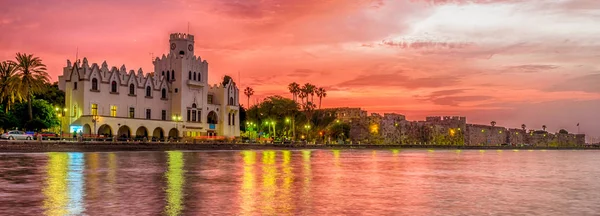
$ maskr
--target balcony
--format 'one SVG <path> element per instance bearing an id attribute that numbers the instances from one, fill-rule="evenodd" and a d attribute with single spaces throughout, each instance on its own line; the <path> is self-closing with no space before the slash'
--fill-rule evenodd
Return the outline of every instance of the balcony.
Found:
<path id="1" fill-rule="evenodd" d="M 205 87 L 205 83 L 198 81 L 191 80 L 187 80 L 187 85 L 192 86 L 201 87 Z"/>

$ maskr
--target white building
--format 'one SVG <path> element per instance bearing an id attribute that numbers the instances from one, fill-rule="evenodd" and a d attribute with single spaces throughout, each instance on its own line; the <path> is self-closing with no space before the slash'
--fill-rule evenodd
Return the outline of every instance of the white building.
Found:
<path id="1" fill-rule="evenodd" d="M 228 137 L 239 136 L 239 90 L 232 80 L 224 85 L 220 83 L 212 86 L 208 84 L 208 62 L 194 55 L 194 35 L 177 33 L 170 35 L 169 45 L 170 49 L 169 54 L 153 60 L 154 72 L 144 74 L 140 68 L 137 72 L 133 70 L 127 71 L 125 66 L 109 68 L 105 61 L 100 65 L 95 63 L 90 65 L 86 58 L 74 64 L 68 61 L 59 80 L 60 89 L 65 91 L 65 101 L 66 111 L 62 120 L 63 130 L 72 132 L 81 130 L 85 135 L 113 135 L 133 137 L 147 136 L 156 138 L 169 137 L 224 136 Z"/>

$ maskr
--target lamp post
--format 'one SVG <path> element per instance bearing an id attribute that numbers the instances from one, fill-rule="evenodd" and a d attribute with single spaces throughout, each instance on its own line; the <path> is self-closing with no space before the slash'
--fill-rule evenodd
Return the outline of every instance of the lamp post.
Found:
<path id="1" fill-rule="evenodd" d="M 63 119 L 64 121 L 63 117 L 66 117 L 66 114 L 67 108 L 55 107 L 55 110 L 59 119 L 60 125 L 60 130 L 59 128 L 60 134 L 60 138 L 64 137 L 63 136 Z M 62 109 L 62 113 L 61 111 Z"/>
<path id="2" fill-rule="evenodd" d="M 310 130 L 311 126 L 308 124 L 304 126 L 304 127 L 306 131 L 306 138 L 308 142 L 309 136 L 308 131 Z"/>
<path id="3" fill-rule="evenodd" d="M 92 117 L 92 119 L 91 119 L 93 123 L 94 127 L 94 130 L 92 134 L 95 136 L 93 137 L 97 137 L 97 122 L 99 118 L 100 117 L 96 114 L 93 114 Z"/>
<path id="4" fill-rule="evenodd" d="M 177 134 L 176 138 L 179 138 L 179 133 L 178 124 L 180 120 L 181 122 L 181 115 L 177 114 L 173 115 L 172 119 L 173 117 L 173 119 L 176 123 L 176 128 Z"/>

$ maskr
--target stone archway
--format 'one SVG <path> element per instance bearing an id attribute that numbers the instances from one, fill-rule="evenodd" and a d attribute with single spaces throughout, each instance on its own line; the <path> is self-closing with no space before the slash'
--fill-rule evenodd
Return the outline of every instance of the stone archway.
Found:
<path id="1" fill-rule="evenodd" d="M 210 124 L 217 124 L 218 122 L 218 117 L 216 113 L 217 112 L 211 111 L 210 111 L 207 116 L 207 123 Z"/>
<path id="2" fill-rule="evenodd" d="M 118 137 L 127 137 L 127 138 L 131 137 L 131 129 L 126 125 L 121 126 L 118 130 Z"/>
<path id="3" fill-rule="evenodd" d="M 148 131 L 146 127 L 142 126 L 140 126 L 136 131 L 136 137 L 140 138 L 144 137 L 148 137 Z"/>
<path id="4" fill-rule="evenodd" d="M 173 128 L 169 131 L 169 132 L 168 136 L 171 137 L 175 138 L 179 137 L 179 134 L 177 129 Z"/>
<path id="5" fill-rule="evenodd" d="M 83 129 L 83 134 L 86 135 L 90 135 L 92 134 L 92 130 L 89 124 L 84 124 Z"/>
<path id="6" fill-rule="evenodd" d="M 112 137 L 113 134 L 112 129 L 109 125 L 105 124 L 104 124 L 100 126 L 98 130 L 98 135 L 102 135 L 106 137 Z"/>
<path id="7" fill-rule="evenodd" d="M 153 138 L 158 139 L 163 139 L 164 137 L 164 130 L 162 128 L 158 127 L 153 130 Z"/>

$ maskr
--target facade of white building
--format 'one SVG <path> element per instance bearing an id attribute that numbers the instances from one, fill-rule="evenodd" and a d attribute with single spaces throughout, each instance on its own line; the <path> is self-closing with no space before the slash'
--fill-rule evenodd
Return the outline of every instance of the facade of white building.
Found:
<path id="1" fill-rule="evenodd" d="M 170 35 L 169 46 L 171 52 L 153 61 L 155 72 L 143 73 L 141 69 L 127 71 L 125 66 L 109 68 L 105 61 L 100 65 L 94 63 L 90 65 L 86 58 L 74 64 L 68 61 L 59 80 L 60 89 L 65 91 L 65 111 L 62 120 L 62 131 L 77 132 L 81 131 L 86 135 L 93 135 L 158 138 L 173 137 L 221 136 L 230 137 L 240 136 L 239 123 L 239 90 L 233 80 L 224 84 L 208 85 L 208 62 L 194 55 L 194 35 L 176 33 Z"/>

